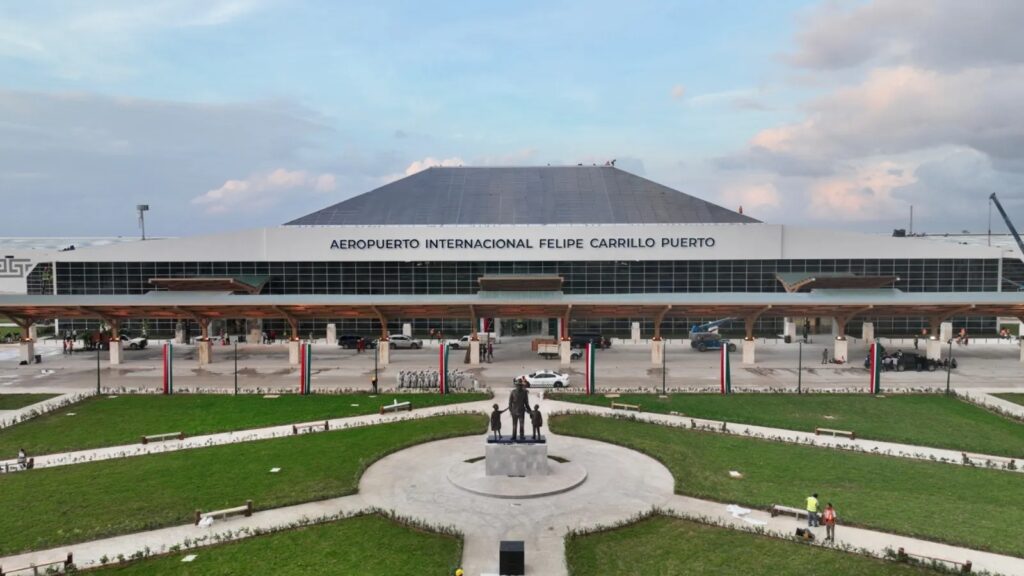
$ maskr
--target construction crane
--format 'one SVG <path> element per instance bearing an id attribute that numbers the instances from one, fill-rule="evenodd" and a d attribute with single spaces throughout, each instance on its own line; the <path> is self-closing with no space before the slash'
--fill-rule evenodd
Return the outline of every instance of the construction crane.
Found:
<path id="1" fill-rule="evenodd" d="M 1024 242 L 1011 221 L 994 192 L 989 197 L 991 202 L 995 205 L 1015 240 L 1019 248 L 1022 260 L 1024 260 Z"/>

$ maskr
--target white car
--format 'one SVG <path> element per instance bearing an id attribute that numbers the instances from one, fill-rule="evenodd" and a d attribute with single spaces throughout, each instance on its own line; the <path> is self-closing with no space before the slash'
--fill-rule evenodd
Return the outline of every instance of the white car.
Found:
<path id="1" fill-rule="evenodd" d="M 454 349 L 467 348 L 470 346 L 471 336 L 467 335 L 459 339 L 455 340 L 456 339 L 448 340 L 446 343 L 449 348 Z"/>
<path id="2" fill-rule="evenodd" d="M 121 334 L 120 339 L 122 343 L 122 347 L 126 347 L 131 350 L 138 350 L 146 348 L 148 344 L 148 339 L 145 337 L 133 337 L 125 334 Z"/>
<path id="3" fill-rule="evenodd" d="M 389 337 L 389 348 L 394 349 L 402 348 L 409 349 L 420 349 L 423 345 L 423 341 L 419 339 L 415 339 L 409 336 L 403 335 L 393 335 Z"/>
<path id="4" fill-rule="evenodd" d="M 546 370 L 539 371 L 518 377 L 514 381 L 522 381 L 526 382 L 527 387 L 545 387 L 558 388 L 568 386 L 569 382 L 569 374 Z"/>

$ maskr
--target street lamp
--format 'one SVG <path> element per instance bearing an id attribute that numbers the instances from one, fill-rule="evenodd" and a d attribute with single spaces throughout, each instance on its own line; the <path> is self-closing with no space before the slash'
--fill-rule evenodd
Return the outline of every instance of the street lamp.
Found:
<path id="1" fill-rule="evenodd" d="M 96 350 L 97 354 L 96 355 L 96 394 L 100 396 L 101 390 L 101 386 L 100 363 L 100 357 L 101 347 L 97 344 Z"/>
<path id="2" fill-rule="evenodd" d="M 234 341 L 234 393 L 237 397 L 238 391 L 238 372 L 237 367 L 238 355 L 237 357 L 238 349 L 238 342 L 237 337 Z"/>
<path id="3" fill-rule="evenodd" d="M 145 204 L 140 204 L 136 206 L 137 213 L 138 211 L 139 224 L 141 231 L 141 239 L 144 240 L 146 239 L 145 234 L 144 217 L 144 213 L 149 210 L 149 205 Z"/>
<path id="4" fill-rule="evenodd" d="M 950 393 L 950 376 L 952 363 L 953 359 L 952 354 L 952 348 L 953 340 L 951 337 L 948 342 L 949 344 L 949 351 L 947 361 L 947 371 L 946 394 L 949 395 Z"/>
<path id="5" fill-rule="evenodd" d="M 798 341 L 798 387 L 797 391 L 800 395 L 802 384 L 802 347 L 803 341 Z"/>
<path id="6" fill-rule="evenodd" d="M 667 397 L 666 384 L 666 365 L 667 347 L 667 343 L 662 339 L 662 356 L 663 360 L 662 367 L 662 395 Z"/>

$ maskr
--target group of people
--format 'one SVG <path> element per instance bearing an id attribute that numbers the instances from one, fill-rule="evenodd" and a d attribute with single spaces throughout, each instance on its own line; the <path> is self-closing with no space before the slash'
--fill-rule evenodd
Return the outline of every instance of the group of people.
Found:
<path id="1" fill-rule="evenodd" d="M 262 332 L 262 344 L 273 344 L 277 342 L 278 336 L 276 330 L 271 329 L 271 330 Z"/>
<path id="2" fill-rule="evenodd" d="M 968 346 L 969 342 L 969 337 L 967 332 L 965 328 L 961 328 L 955 340 L 958 345 Z"/>
<path id="3" fill-rule="evenodd" d="M 818 498 L 818 494 L 814 493 L 806 499 L 806 509 L 808 517 L 808 528 L 819 527 L 823 523 L 826 528 L 826 536 L 825 541 L 834 542 L 835 530 L 837 515 L 832 503 L 828 502 L 823 512 L 820 508 L 820 504 Z"/>
<path id="4" fill-rule="evenodd" d="M 501 414 L 508 411 L 512 417 L 512 434 L 511 438 L 513 442 L 517 441 L 517 430 L 518 432 L 518 441 L 525 441 L 525 420 L 528 416 L 532 425 L 532 439 L 537 440 L 541 439 L 540 431 L 543 424 L 543 417 L 538 404 L 530 408 L 529 396 L 524 383 L 520 381 L 510 393 L 508 406 L 504 410 L 500 409 L 498 404 L 494 404 L 490 419 L 491 430 L 495 440 L 502 440 L 501 425 Z"/>

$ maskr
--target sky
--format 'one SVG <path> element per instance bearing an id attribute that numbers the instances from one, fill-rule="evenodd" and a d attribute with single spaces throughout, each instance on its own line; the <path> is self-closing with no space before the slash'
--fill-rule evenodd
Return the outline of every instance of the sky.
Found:
<path id="1" fill-rule="evenodd" d="M 877 232 L 907 227 L 912 205 L 915 232 L 985 232 L 989 222 L 988 196 L 995 191 L 1019 226 L 1024 226 L 1024 41 L 1024 1 L 866 0 L 681 1 L 351 2 L 324 0 L 38 0 L 0 4 L 0 236 L 113 236 L 138 234 L 135 204 L 148 203 L 147 235 L 176 236 L 276 225 L 432 166 L 599 164 L 615 158 L 622 169 L 771 223 Z M 1006 230 L 995 214 L 993 231 Z"/>

